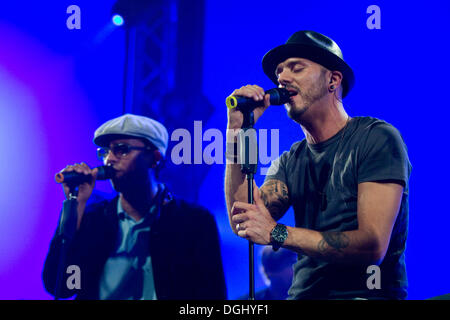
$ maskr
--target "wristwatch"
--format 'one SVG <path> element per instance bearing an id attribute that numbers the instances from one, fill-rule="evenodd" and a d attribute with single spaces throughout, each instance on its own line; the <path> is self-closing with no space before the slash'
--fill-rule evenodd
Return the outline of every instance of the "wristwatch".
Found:
<path id="1" fill-rule="evenodd" d="M 276 251 L 282 246 L 288 235 L 287 229 L 285 225 L 284 224 L 280 224 L 278 223 L 272 230 L 270 233 L 270 244 L 271 244 L 274 251 Z"/>

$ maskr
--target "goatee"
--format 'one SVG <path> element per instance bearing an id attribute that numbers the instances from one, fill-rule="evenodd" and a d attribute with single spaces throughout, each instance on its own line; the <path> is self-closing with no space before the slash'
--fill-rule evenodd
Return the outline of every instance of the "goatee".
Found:
<path id="1" fill-rule="evenodd" d="M 291 99 L 292 103 L 288 103 L 289 107 L 288 108 L 288 115 L 293 121 L 299 122 L 304 113 L 309 110 L 312 105 L 323 98 L 327 94 L 328 90 L 326 86 L 320 86 L 318 89 L 316 86 L 316 90 L 312 89 L 304 93 L 300 89 L 297 94 L 302 98 L 303 104 L 302 106 L 296 106 L 293 102 L 293 96 Z"/>

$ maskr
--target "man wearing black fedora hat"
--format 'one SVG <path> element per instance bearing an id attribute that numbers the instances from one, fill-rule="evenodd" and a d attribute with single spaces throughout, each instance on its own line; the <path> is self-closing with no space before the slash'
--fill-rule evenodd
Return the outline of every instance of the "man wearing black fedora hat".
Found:
<path id="1" fill-rule="evenodd" d="M 343 101 L 354 85 L 354 73 L 345 61 L 338 45 L 328 37 L 313 31 L 300 31 L 293 34 L 286 43 L 271 50 L 262 59 L 264 73 L 277 85 L 290 91 L 293 95 L 285 106 L 289 117 L 301 126 L 306 138 L 297 142 L 272 163 L 263 185 L 258 189 L 255 184 L 254 204 L 247 204 L 247 182 L 237 163 L 227 163 L 225 178 L 225 191 L 231 228 L 238 236 L 260 244 L 272 244 L 275 251 L 279 246 L 298 252 L 298 260 L 294 266 L 294 277 L 288 299 L 404 299 L 407 295 L 407 279 L 404 253 L 408 227 L 408 184 L 411 168 L 403 138 L 393 126 L 382 120 L 370 117 L 350 117 L 344 109 Z M 270 105 L 270 98 L 259 85 L 245 85 L 231 94 L 260 101 L 260 106 L 254 110 L 255 122 Z M 238 109 L 228 109 L 227 152 L 229 156 L 237 141 L 237 134 L 243 123 L 243 115 Z M 291 205 L 294 209 L 295 228 L 277 223 Z"/>

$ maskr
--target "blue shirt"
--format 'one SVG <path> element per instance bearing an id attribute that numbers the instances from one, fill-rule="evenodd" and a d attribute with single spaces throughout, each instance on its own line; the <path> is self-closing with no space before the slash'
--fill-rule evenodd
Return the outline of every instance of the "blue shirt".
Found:
<path id="1" fill-rule="evenodd" d="M 119 220 L 119 225 L 116 248 L 106 262 L 103 273 L 100 280 L 99 297 L 102 300 L 157 300 L 156 294 L 149 245 L 150 239 L 150 226 L 152 218 L 158 209 L 158 204 L 153 204 L 147 214 L 138 223 L 124 211 L 119 197 L 118 199 L 117 212 Z"/>

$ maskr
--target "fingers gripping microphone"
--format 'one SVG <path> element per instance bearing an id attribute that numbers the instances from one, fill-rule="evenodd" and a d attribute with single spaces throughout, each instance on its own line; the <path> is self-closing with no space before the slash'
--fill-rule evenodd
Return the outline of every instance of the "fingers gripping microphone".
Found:
<path id="1" fill-rule="evenodd" d="M 90 183 L 92 180 L 92 175 L 87 175 L 73 171 L 69 172 L 60 172 L 55 175 L 55 181 L 58 183 L 65 183 L 73 185 L 79 185 L 86 182 Z M 97 180 L 106 180 L 111 179 L 114 175 L 115 171 L 112 166 L 100 166 L 96 168 L 98 169 Z"/>
<path id="2" fill-rule="evenodd" d="M 228 108 L 236 108 L 243 111 L 248 110 L 250 111 L 256 108 L 264 105 L 264 101 L 256 101 L 251 98 L 244 97 L 240 96 L 229 96 L 226 100 L 226 104 Z M 298 94 L 295 92 L 291 92 L 284 88 L 275 88 L 265 91 L 265 94 L 270 94 L 270 105 L 282 105 L 289 102 L 291 96 Z"/>

